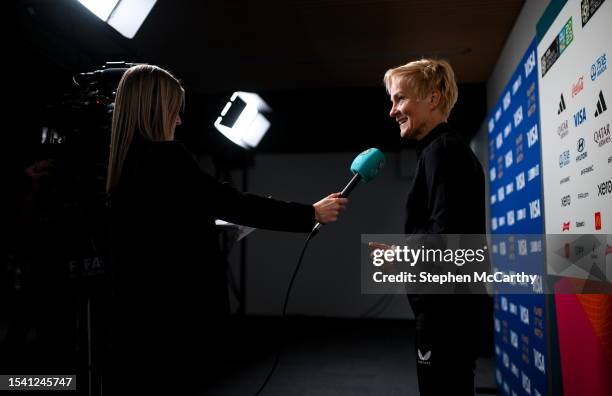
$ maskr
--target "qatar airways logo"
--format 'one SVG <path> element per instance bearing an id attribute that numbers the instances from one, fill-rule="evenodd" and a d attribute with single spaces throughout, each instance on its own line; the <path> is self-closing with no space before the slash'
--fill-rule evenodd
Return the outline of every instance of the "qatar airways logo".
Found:
<path id="1" fill-rule="evenodd" d="M 593 137 L 594 142 L 600 147 L 604 146 L 606 144 L 610 143 L 611 139 L 612 140 L 609 127 L 609 123 L 594 132 Z"/>
<path id="2" fill-rule="evenodd" d="M 568 126 L 568 122 L 569 121 L 565 120 L 557 127 L 557 133 L 558 135 L 561 139 L 568 135 L 569 130 Z"/>
<path id="3" fill-rule="evenodd" d="M 579 94 L 583 89 L 584 87 L 584 76 L 580 76 L 578 80 L 578 82 L 572 84 L 572 98 Z"/>

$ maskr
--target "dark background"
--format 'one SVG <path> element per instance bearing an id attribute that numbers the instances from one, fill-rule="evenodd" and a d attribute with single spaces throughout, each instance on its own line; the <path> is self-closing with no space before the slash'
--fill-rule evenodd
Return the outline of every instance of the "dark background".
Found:
<path id="1" fill-rule="evenodd" d="M 449 120 L 468 141 L 479 130 L 486 111 L 486 83 L 509 32 L 524 2 L 517 0 L 484 1 L 450 0 L 395 1 L 391 0 L 158 1 L 133 40 L 126 39 L 74 0 L 20 0 L 8 3 L 4 81 L 6 123 L 3 135 L 3 156 L 8 165 L 5 235 L 9 234 L 6 265 L 2 272 L 0 339 L 0 368 L 13 373 L 22 369 L 50 373 L 51 368 L 60 372 L 79 367 L 77 374 L 85 378 L 88 369 L 99 374 L 99 366 L 87 367 L 88 314 L 95 312 L 92 328 L 100 327 L 104 313 L 104 275 L 85 260 L 104 248 L 104 214 L 98 211 L 102 198 L 101 183 L 90 176 L 104 174 L 108 133 L 102 127 L 109 118 L 102 107 L 91 106 L 86 110 L 74 105 L 78 91 L 72 81 L 74 74 L 97 70 L 107 61 L 147 62 L 169 69 L 183 82 L 188 97 L 182 126 L 177 129 L 177 137 L 197 156 L 229 159 L 242 158 L 244 153 L 216 131 L 212 125 L 234 90 L 257 92 L 274 111 L 267 116 L 272 125 L 256 152 L 265 158 L 251 176 L 254 192 L 271 193 L 278 168 L 304 169 L 316 160 L 321 162 L 309 182 L 315 189 L 302 187 L 286 198 L 315 199 L 337 187 L 339 170 L 322 178 L 326 163 L 343 166 L 353 154 L 374 146 L 389 154 L 390 169 L 403 162 L 412 145 L 400 141 L 397 124 L 388 116 L 390 103 L 381 80 L 386 69 L 426 56 L 443 57 L 453 64 L 459 84 L 459 100 Z M 314 345 L 332 349 L 341 346 L 338 370 L 346 370 L 345 354 L 379 354 L 379 350 L 395 351 L 391 343 L 354 353 L 345 340 L 364 340 L 356 329 L 381 334 L 380 341 L 389 332 L 378 324 L 339 323 L 327 319 L 302 323 L 298 318 L 293 329 L 315 334 Z M 256 320 L 255 324 L 240 322 L 232 331 L 238 343 L 227 354 L 256 361 L 274 351 L 274 339 L 281 333 L 276 323 Z M 389 212 L 399 213 L 407 176 L 386 174 L 387 182 L 353 199 L 354 214 L 365 213 L 371 201 L 393 196 L 399 207 Z M 33 197 L 23 170 L 35 160 L 57 158 L 55 173 L 62 175 Z M 269 240 L 292 260 L 301 242 L 294 237 L 261 233 L 252 238 L 251 252 L 256 257 Z M 353 232 L 368 223 L 368 232 L 392 232 L 372 212 L 369 223 L 359 216 L 346 220 Z M 41 145 L 41 127 L 50 127 L 68 138 L 64 145 Z M 287 279 L 271 270 L 269 283 L 257 282 L 283 296 Z M 402 340 L 406 325 L 401 323 L 390 332 L 397 335 L 406 351 L 412 336 Z M 382 310 L 389 300 L 372 301 L 370 312 Z M 217 162 L 216 173 L 227 176 L 226 162 Z M 332 327 L 333 338 L 327 338 L 323 327 Z M 388 378 L 400 378 L 402 374 L 389 370 Z M 386 219 L 388 224 L 400 221 L 398 215 Z M 280 305 L 281 300 L 272 294 L 266 297 Z M 250 394 L 257 384 L 243 384 Z M 263 374 L 256 372 L 253 381 L 258 384 Z M 316 296 L 321 301 L 334 300 L 325 295 Z M 287 196 L 286 185 L 277 194 Z M 413 386 L 415 378 L 402 378 Z M 307 389 L 309 378 L 300 379 Z M 342 310 L 342 299 L 334 298 Z M 93 239 L 101 246 L 90 246 Z M 243 179 L 236 186 L 247 185 Z"/>

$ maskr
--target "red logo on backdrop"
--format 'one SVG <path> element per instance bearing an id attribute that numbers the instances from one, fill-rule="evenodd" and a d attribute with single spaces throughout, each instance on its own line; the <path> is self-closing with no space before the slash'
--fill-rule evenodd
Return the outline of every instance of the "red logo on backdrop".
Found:
<path id="1" fill-rule="evenodd" d="M 601 212 L 595 212 L 595 229 L 597 230 L 601 230 L 602 226 L 601 216 Z"/>
<path id="2" fill-rule="evenodd" d="M 562 231 L 569 231 L 570 229 L 570 222 L 564 222 L 563 225 Z"/>
<path id="3" fill-rule="evenodd" d="M 578 82 L 574 84 L 572 84 L 572 97 L 574 97 L 581 91 L 582 91 L 584 85 L 583 80 L 583 76 L 581 76 L 578 80 Z"/>

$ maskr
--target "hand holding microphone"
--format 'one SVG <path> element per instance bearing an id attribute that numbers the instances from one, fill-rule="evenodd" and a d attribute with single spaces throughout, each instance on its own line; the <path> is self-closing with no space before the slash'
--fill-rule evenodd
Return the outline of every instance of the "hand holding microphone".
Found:
<path id="1" fill-rule="evenodd" d="M 377 176 L 384 165 L 384 155 L 377 148 L 371 148 L 361 153 L 356 157 L 351 165 L 351 171 L 354 175 L 349 182 L 341 192 L 332 194 L 314 204 L 315 212 L 317 223 L 306 239 L 290 282 L 283 306 L 282 316 L 285 316 L 292 288 L 310 240 L 318 233 L 323 224 L 336 221 L 340 211 L 344 209 L 348 201 L 347 197 L 360 181 L 368 182 Z M 272 376 L 279 362 L 280 347 L 273 365 L 265 380 L 258 390 L 256 396 L 260 394 L 265 387 Z"/>
<path id="2" fill-rule="evenodd" d="M 341 192 L 332 194 L 315 204 L 315 213 L 318 213 L 317 204 L 325 216 L 320 216 L 320 214 L 316 214 L 317 223 L 311 232 L 311 236 L 316 235 L 324 223 L 336 221 L 338 214 L 345 206 L 348 201 L 346 199 L 361 180 L 366 183 L 375 178 L 384 166 L 385 160 L 384 156 L 381 151 L 375 148 L 370 148 L 357 156 L 353 161 L 350 168 L 353 176 L 349 182 Z"/>
<path id="3" fill-rule="evenodd" d="M 324 198 L 313 205 L 315 209 L 315 218 L 318 223 L 325 224 L 336 221 L 340 212 L 345 209 L 348 199 L 342 197 L 340 192 L 336 192 Z"/>

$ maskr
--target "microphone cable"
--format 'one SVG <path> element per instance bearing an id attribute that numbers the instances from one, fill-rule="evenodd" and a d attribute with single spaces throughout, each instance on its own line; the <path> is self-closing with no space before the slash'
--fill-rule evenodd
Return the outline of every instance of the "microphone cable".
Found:
<path id="1" fill-rule="evenodd" d="M 301 266 L 302 261 L 310 240 L 316 235 L 318 230 L 313 229 L 308 236 L 305 241 L 290 282 L 285 297 L 281 318 L 281 323 L 285 319 L 288 303 L 294 282 Z M 264 381 L 257 391 L 255 396 L 259 396 L 262 391 L 264 390 L 274 373 L 279 363 L 281 353 L 285 343 L 284 335 L 281 335 L 281 341 L 279 346 L 278 346 L 273 365 Z"/>

